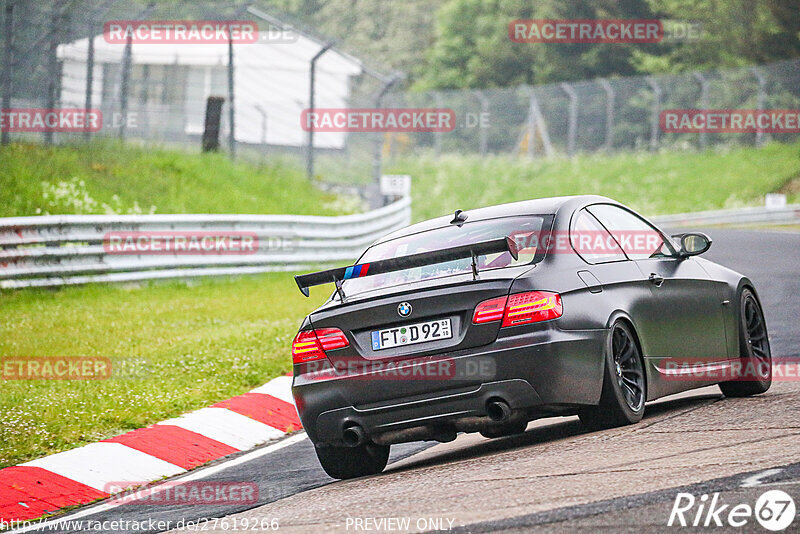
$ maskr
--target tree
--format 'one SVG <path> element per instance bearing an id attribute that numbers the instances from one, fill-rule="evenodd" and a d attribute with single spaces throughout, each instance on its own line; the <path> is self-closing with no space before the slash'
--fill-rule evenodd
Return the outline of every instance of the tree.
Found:
<path id="1" fill-rule="evenodd" d="M 545 43 L 514 43 L 508 36 L 508 24 L 517 19 L 637 19 L 652 18 L 649 6 L 635 0 L 568 0 L 540 0 L 534 4 L 523 0 L 448 0 L 437 13 L 434 45 L 427 55 L 427 67 L 416 88 L 449 88 L 506 86 L 524 83 L 535 84 L 575 80 L 603 76 L 634 74 L 633 54 L 634 48 L 648 45 L 617 44 Z"/>
<path id="2" fill-rule="evenodd" d="M 401 70 L 412 80 L 425 68 L 420 59 L 433 40 L 434 14 L 444 0 L 408 0 L 393 2 L 382 0 L 269 0 L 269 4 L 321 33 L 336 40 L 338 47 L 369 63 L 376 64 L 382 71 Z"/>
<path id="3" fill-rule="evenodd" d="M 647 0 L 658 17 L 680 21 L 698 21 L 702 27 L 701 38 L 680 43 L 661 45 L 655 54 L 640 52 L 636 54 L 635 64 L 639 70 L 646 72 L 676 72 L 758 64 L 796 57 L 800 56 L 800 7 L 797 0 L 708 0 L 704 2 L 696 2 L 689 0 Z"/>

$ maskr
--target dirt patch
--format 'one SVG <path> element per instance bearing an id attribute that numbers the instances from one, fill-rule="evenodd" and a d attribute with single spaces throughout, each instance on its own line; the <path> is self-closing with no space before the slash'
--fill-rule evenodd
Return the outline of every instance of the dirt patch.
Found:
<path id="1" fill-rule="evenodd" d="M 780 187 L 776 192 L 779 193 L 789 195 L 796 195 L 800 194 L 800 175 L 789 180 Z"/>

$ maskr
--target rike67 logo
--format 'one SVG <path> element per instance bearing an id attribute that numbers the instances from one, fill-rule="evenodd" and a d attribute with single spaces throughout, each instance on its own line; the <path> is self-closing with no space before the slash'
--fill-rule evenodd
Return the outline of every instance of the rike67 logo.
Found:
<path id="1" fill-rule="evenodd" d="M 793 523 L 796 515 L 795 503 L 791 496 L 780 490 L 769 490 L 757 498 L 754 507 L 746 503 L 732 504 L 723 502 L 719 493 L 704 494 L 697 498 L 689 493 L 678 493 L 674 502 L 667 525 L 671 526 L 694 527 L 724 527 L 743 528 L 748 532 L 753 531 L 754 521 L 767 530 L 776 532 L 785 530 Z"/>

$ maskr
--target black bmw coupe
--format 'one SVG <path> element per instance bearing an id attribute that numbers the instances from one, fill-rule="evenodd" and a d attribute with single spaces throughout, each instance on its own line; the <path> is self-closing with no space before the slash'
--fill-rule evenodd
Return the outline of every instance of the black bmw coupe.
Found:
<path id="1" fill-rule="evenodd" d="M 765 320 L 754 285 L 747 277 L 698 256 L 710 248 L 711 240 L 702 232 L 669 236 L 629 208 L 602 196 L 576 196 L 533 200 L 472 210 L 415 224 L 385 236 L 367 249 L 355 265 L 295 277 L 299 288 L 307 296 L 310 286 L 331 283 L 336 287 L 329 300 L 305 319 L 292 345 L 294 371 L 293 392 L 300 417 L 325 471 L 334 478 L 351 478 L 380 472 L 386 465 L 391 444 L 421 440 L 451 441 L 460 432 L 480 432 L 489 438 L 524 432 L 530 419 L 576 414 L 590 430 L 635 423 L 642 418 L 647 400 L 716 383 L 728 397 L 762 393 L 772 385 L 771 357 Z"/>

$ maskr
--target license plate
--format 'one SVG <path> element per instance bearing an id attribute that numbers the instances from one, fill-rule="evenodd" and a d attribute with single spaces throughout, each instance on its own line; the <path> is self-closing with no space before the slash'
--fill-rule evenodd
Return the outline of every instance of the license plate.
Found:
<path id="1" fill-rule="evenodd" d="M 451 322 L 449 318 L 433 321 L 401 326 L 372 332 L 372 347 L 375 351 L 394 347 L 414 344 L 438 340 L 452 338 Z"/>

